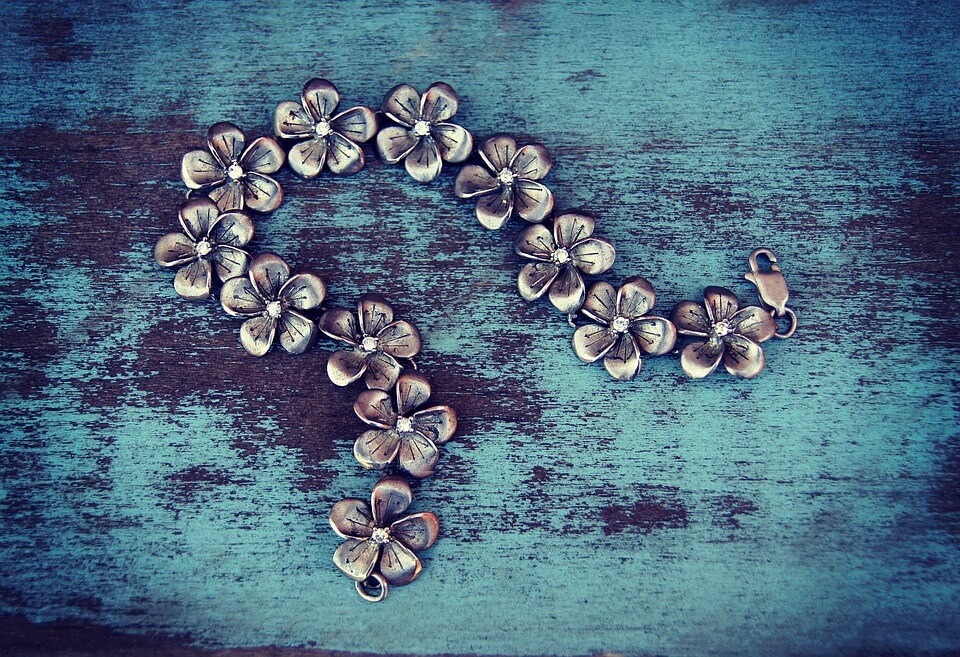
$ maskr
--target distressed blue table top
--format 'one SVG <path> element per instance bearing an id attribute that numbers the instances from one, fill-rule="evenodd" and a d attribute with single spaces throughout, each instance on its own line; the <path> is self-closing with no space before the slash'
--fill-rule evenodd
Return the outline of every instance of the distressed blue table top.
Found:
<path id="1" fill-rule="evenodd" d="M 727 2 L 666 3 L 524 2 L 300 3 L 26 3 L 8 8 L 0 55 L 0 140 L 6 154 L 0 173 L 0 289 L 0 653 L 198 654 L 209 648 L 281 647 L 403 654 L 578 655 L 608 651 L 657 655 L 918 653 L 960 650 L 960 355 L 957 348 L 960 221 L 960 21 L 955 3 Z M 374 160 L 356 177 L 301 182 L 283 171 L 286 199 L 279 212 L 258 222 L 254 250 L 272 250 L 327 279 L 333 305 L 351 304 L 363 291 L 380 290 L 425 334 L 422 366 L 435 382 L 436 397 L 461 411 L 461 433 L 446 447 L 436 476 L 417 486 L 416 505 L 440 515 L 444 529 L 420 580 L 378 605 L 362 603 L 329 559 L 339 540 L 327 527 L 328 508 L 342 496 L 366 496 L 376 477 L 356 465 L 350 447 L 363 428 L 350 409 L 357 388 L 335 389 L 325 378 L 326 340 L 304 357 L 249 358 L 237 344 L 238 323 L 209 303 L 184 303 L 152 258 L 153 242 L 173 226 L 180 199 L 179 160 L 220 119 L 263 134 L 274 106 L 316 75 L 336 81 L 346 101 L 377 106 L 393 84 L 447 81 L 461 94 L 460 122 L 481 137 L 503 129 L 549 145 L 557 165 L 548 180 L 560 208 L 587 208 L 619 251 L 611 282 L 639 273 L 656 283 L 661 312 L 712 282 L 754 297 L 742 276 L 750 249 L 769 245 L 781 259 L 802 324 L 794 340 L 767 344 L 768 369 L 756 380 L 686 380 L 673 357 L 649 359 L 635 383 L 614 384 L 600 367 L 580 364 L 569 348 L 570 328 L 547 304 L 525 304 L 515 292 L 517 223 L 487 233 L 452 192 L 454 166 L 428 187 Z"/>

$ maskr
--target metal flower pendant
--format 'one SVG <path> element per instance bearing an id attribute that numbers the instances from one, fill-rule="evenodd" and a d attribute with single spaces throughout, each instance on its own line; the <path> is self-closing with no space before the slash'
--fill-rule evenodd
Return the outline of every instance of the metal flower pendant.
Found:
<path id="1" fill-rule="evenodd" d="M 170 232 L 159 239 L 155 247 L 154 255 L 157 262 L 163 267 L 181 267 L 174 280 L 175 290 L 181 297 L 192 300 L 206 299 L 211 293 L 214 274 L 221 281 L 245 274 L 251 255 L 241 248 L 250 242 L 254 234 L 254 225 L 249 216 L 239 211 L 223 213 L 211 199 L 203 197 L 189 200 L 179 209 L 179 219 L 183 232 Z"/>
<path id="2" fill-rule="evenodd" d="M 458 163 L 468 159 L 473 149 L 473 138 L 466 129 L 448 121 L 458 112 L 459 100 L 454 90 L 447 83 L 437 82 L 430 86 L 422 96 L 414 87 L 406 84 L 397 85 L 389 91 L 382 105 L 383 113 L 398 125 L 383 127 L 377 135 L 376 145 L 379 156 L 385 163 L 396 164 L 403 160 L 407 173 L 418 182 L 427 183 L 436 179 L 440 174 L 443 162 Z"/>
<path id="3" fill-rule="evenodd" d="M 456 179 L 455 192 L 460 199 L 477 198 L 475 212 L 480 223 L 487 229 L 500 229 L 513 214 L 529 222 L 538 223 L 545 219 L 553 209 L 554 200 L 552 192 L 538 181 L 544 178 L 552 167 L 552 160 L 546 148 L 540 144 L 529 144 L 518 149 L 516 140 L 508 135 L 497 135 L 483 143 L 478 150 L 483 166 L 470 164 L 462 168 Z"/>
<path id="4" fill-rule="evenodd" d="M 353 581 L 359 594 L 368 601 L 377 602 L 385 598 L 390 586 L 402 586 L 413 582 L 422 571 L 422 564 L 416 553 L 431 548 L 439 534 L 439 521 L 433 513 L 425 512 L 402 516 L 412 503 L 412 489 L 401 477 L 384 477 L 373 487 L 370 506 L 362 499 L 348 498 L 334 504 L 330 514 L 330 524 L 336 533 L 347 540 L 338 547 L 333 556 L 334 564 Z"/>
<path id="5" fill-rule="evenodd" d="M 332 83 L 323 79 L 312 79 L 305 84 L 301 96 L 301 104 L 285 100 L 277 106 L 274 113 L 274 132 L 278 138 L 298 140 L 289 150 L 288 161 L 291 169 L 303 178 L 309 179 L 317 177 L 325 167 L 334 174 L 353 174 L 359 172 L 365 164 L 364 151 L 358 144 L 368 141 L 376 134 L 377 126 L 376 114 L 367 106 L 356 106 L 336 114 L 340 101 L 340 93 Z"/>
<path id="6" fill-rule="evenodd" d="M 241 130 L 231 123 L 221 122 L 210 127 L 207 136 L 208 150 L 193 150 L 183 156 L 181 166 L 181 178 L 190 190 L 202 190 L 224 211 L 247 208 L 262 213 L 273 212 L 281 205 L 283 194 L 280 185 L 268 175 L 277 172 L 284 163 L 285 153 L 273 137 L 260 137 L 245 148 L 245 138 Z"/>
<path id="7" fill-rule="evenodd" d="M 674 349 L 677 333 L 675 326 L 667 319 L 649 314 L 655 302 L 654 286 L 639 276 L 627 280 L 619 290 L 602 281 L 593 284 L 588 292 L 582 310 L 584 314 L 596 322 L 578 327 L 572 339 L 574 352 L 583 362 L 594 362 L 602 358 L 607 372 L 615 379 L 623 381 L 632 380 L 639 372 L 642 365 L 641 354 L 662 355 Z"/>
<path id="8" fill-rule="evenodd" d="M 223 285 L 220 295 L 221 305 L 228 314 L 246 318 L 241 327 L 240 336 L 242 346 L 253 356 L 264 356 L 277 338 L 284 349 L 291 354 L 304 353 L 317 339 L 317 328 L 313 321 L 298 312 L 313 310 L 320 307 L 326 295 L 326 285 L 320 277 L 310 273 L 302 273 L 292 276 L 286 262 L 275 254 L 265 253 L 256 257 L 249 266 L 248 275 L 229 279 Z"/>

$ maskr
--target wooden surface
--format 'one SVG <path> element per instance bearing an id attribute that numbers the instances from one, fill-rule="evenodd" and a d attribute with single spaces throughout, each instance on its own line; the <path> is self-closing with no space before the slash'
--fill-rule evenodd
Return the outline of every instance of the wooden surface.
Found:
<path id="1" fill-rule="evenodd" d="M 314 649 L 363 653 L 532 654 L 937 654 L 960 650 L 960 378 L 957 374 L 960 134 L 960 21 L 955 3 L 737 1 L 683 3 L 323 3 L 28 3 L 7 7 L 0 57 L 0 215 L 3 223 L 0 322 L 0 654 L 200 654 L 209 649 L 287 656 Z M 794 340 L 767 345 L 768 371 L 749 383 L 718 374 L 701 383 L 684 380 L 674 357 L 648 360 L 637 382 L 616 385 L 599 366 L 580 365 L 569 348 L 570 329 L 547 304 L 524 304 L 513 287 L 519 262 L 509 246 L 521 225 L 486 233 L 452 192 L 453 168 L 428 187 L 374 161 L 358 177 L 302 182 L 280 173 L 288 197 L 279 212 L 258 222 L 255 250 L 272 250 L 325 276 L 335 305 L 352 303 L 365 290 L 381 290 L 425 335 L 424 367 L 441 399 L 460 410 L 462 431 L 444 450 L 437 475 L 417 487 L 416 508 L 439 513 L 444 530 L 420 580 L 376 606 L 362 603 L 329 561 L 339 539 L 327 528 L 327 510 L 341 496 L 365 496 L 376 478 L 355 463 L 350 446 L 363 427 L 349 408 L 358 389 L 335 389 L 325 378 L 326 341 L 304 357 L 249 358 L 238 346 L 238 323 L 210 303 L 184 303 L 152 259 L 153 242 L 176 223 L 179 160 L 218 119 L 266 132 L 272 108 L 314 75 L 334 79 L 347 101 L 377 105 L 393 84 L 449 81 L 462 97 L 459 120 L 480 137 L 504 129 L 549 145 L 557 164 L 548 181 L 561 207 L 590 209 L 619 252 L 610 281 L 640 273 L 656 283 L 661 312 L 713 282 L 754 297 L 742 276 L 750 249 L 768 245 L 780 256 L 802 324 Z"/>

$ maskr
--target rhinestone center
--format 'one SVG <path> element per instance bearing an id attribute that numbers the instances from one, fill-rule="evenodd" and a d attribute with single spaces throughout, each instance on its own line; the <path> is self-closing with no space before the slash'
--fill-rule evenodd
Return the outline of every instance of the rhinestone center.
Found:
<path id="1" fill-rule="evenodd" d="M 412 130 L 413 134 L 417 137 L 422 137 L 426 136 L 430 134 L 430 123 L 424 120 L 420 120 L 415 123 Z"/>
<path id="2" fill-rule="evenodd" d="M 319 137 L 325 137 L 334 132 L 329 122 L 325 119 L 322 119 L 316 123 L 314 127 L 315 134 Z"/>
<path id="3" fill-rule="evenodd" d="M 279 318 L 282 313 L 282 306 L 281 302 L 277 300 L 278 301 L 273 301 L 267 304 L 266 308 L 266 312 L 268 316 L 274 319 Z"/>
<path id="4" fill-rule="evenodd" d="M 210 241 L 205 238 L 197 242 L 195 246 L 195 250 L 198 256 L 204 257 L 210 254 L 213 250 L 213 246 Z"/>
<path id="5" fill-rule="evenodd" d="M 398 419 L 396 425 L 396 430 L 401 433 L 408 433 L 412 431 L 412 422 L 411 418 L 401 416 Z"/>
<path id="6" fill-rule="evenodd" d="M 512 185 L 514 183 L 515 177 L 514 173 L 508 168 L 504 168 L 499 172 L 498 176 L 498 180 L 501 185 L 508 186 Z"/>
<path id="7" fill-rule="evenodd" d="M 379 544 L 383 544 L 388 543 L 391 539 L 390 531 L 389 528 L 381 528 L 379 527 L 374 529 L 371 535 L 371 539 L 374 543 Z"/>
<path id="8" fill-rule="evenodd" d="M 565 248 L 558 248 L 553 254 L 553 259 L 558 265 L 562 265 L 570 262 L 571 258 L 569 251 Z"/>
<path id="9" fill-rule="evenodd" d="M 727 335 L 732 332 L 732 328 L 727 320 L 722 320 L 714 324 L 712 330 L 713 335 L 717 337 L 723 337 Z"/>
<path id="10" fill-rule="evenodd" d="M 238 163 L 234 162 L 227 169 L 227 174 L 230 179 L 236 181 L 243 177 L 244 173 L 242 167 Z"/>
<path id="11" fill-rule="evenodd" d="M 379 341 L 377 337 L 373 336 L 367 336 L 362 339 L 360 346 L 362 350 L 368 353 L 373 352 L 377 350 Z"/>
<path id="12" fill-rule="evenodd" d="M 628 329 L 630 322 L 628 318 L 621 316 L 617 316 L 612 320 L 611 326 L 615 332 L 620 333 L 624 333 Z"/>

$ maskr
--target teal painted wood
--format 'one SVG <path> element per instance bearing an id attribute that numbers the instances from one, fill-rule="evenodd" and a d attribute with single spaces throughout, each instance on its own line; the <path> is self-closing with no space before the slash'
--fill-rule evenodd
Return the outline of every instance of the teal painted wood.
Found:
<path id="1" fill-rule="evenodd" d="M 339 3 L 309 8 L 300 3 L 26 4 L 8 9 L 7 36 L 0 46 L 0 124 L 7 165 L 1 168 L 0 359 L 0 606 L 5 654 L 80 650 L 160 655 L 212 647 L 301 646 L 368 653 L 584 654 L 605 651 L 662 655 L 913 653 L 960 650 L 960 438 L 958 434 L 958 177 L 960 173 L 960 24 L 954 4 L 821 2 L 763 3 Z M 329 559 L 339 540 L 325 526 L 329 506 L 343 495 L 366 495 L 376 478 L 356 466 L 349 448 L 362 427 L 349 410 L 356 390 L 336 390 L 325 379 L 326 342 L 303 358 L 249 359 L 237 345 L 238 324 L 215 307 L 176 300 L 170 275 L 152 264 L 152 243 L 176 221 L 179 156 L 200 143 L 207 125 L 222 119 L 265 132 L 272 107 L 317 74 L 337 81 L 346 101 L 377 105 L 391 85 L 446 80 L 462 95 L 460 120 L 479 136 L 506 129 L 548 143 L 558 165 L 549 179 L 560 206 L 589 208 L 619 251 L 611 281 L 638 273 L 656 282 L 662 311 L 713 282 L 753 296 L 742 277 L 751 248 L 770 245 L 781 257 L 802 323 L 795 340 L 768 345 L 768 370 L 755 381 L 686 381 L 673 358 L 650 360 L 634 384 L 613 384 L 600 367 L 579 365 L 568 346 L 570 330 L 553 310 L 518 298 L 510 244 L 520 226 L 488 234 L 452 194 L 452 171 L 425 188 L 375 161 L 357 177 L 304 183 L 281 173 L 288 200 L 257 226 L 256 248 L 276 251 L 326 277 L 336 304 L 381 289 L 425 334 L 423 366 L 464 421 L 436 476 L 417 488 L 417 508 L 438 512 L 444 528 L 420 581 L 375 606 L 361 603 Z"/>

